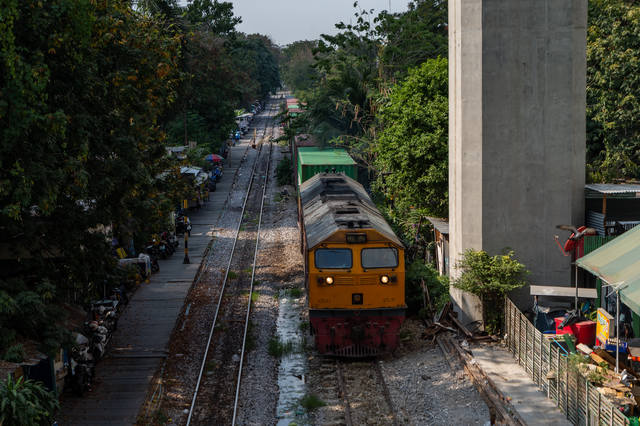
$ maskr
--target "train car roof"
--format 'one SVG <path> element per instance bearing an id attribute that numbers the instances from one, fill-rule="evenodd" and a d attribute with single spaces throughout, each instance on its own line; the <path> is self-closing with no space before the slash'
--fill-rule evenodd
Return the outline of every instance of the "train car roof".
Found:
<path id="1" fill-rule="evenodd" d="M 346 150 L 342 148 L 324 148 L 316 146 L 298 147 L 298 155 L 300 163 L 304 165 L 354 165 L 356 164 L 352 157 L 348 154 Z"/>
<path id="2" fill-rule="evenodd" d="M 301 203 L 308 247 L 313 248 L 324 241 L 339 230 L 348 230 L 373 229 L 398 246 L 404 248 L 403 244 L 393 231 L 366 192 L 363 186 L 354 180 L 343 174 L 327 173 L 322 173 L 314 176 L 303 183 L 300 188 Z"/>

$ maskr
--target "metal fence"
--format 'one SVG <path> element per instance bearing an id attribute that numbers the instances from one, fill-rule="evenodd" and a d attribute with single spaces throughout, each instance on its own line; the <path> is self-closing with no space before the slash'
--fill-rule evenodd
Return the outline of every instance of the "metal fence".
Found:
<path id="1" fill-rule="evenodd" d="M 509 350 L 531 378 L 539 387 L 557 406 L 573 424 L 590 426 L 601 425 L 629 425 L 629 420 L 580 373 L 570 368 L 568 358 L 557 345 L 553 345 L 525 316 L 509 299 L 505 298 L 505 313 L 506 343 Z"/>

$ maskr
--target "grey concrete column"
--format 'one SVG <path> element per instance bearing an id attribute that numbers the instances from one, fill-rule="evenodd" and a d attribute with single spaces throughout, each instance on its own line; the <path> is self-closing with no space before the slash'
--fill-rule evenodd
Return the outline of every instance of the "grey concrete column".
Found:
<path id="1" fill-rule="evenodd" d="M 466 248 L 483 249 L 493 255 L 511 248 L 531 272 L 530 282 L 540 285 L 571 285 L 570 260 L 561 254 L 553 239 L 556 225 L 564 223 L 582 224 L 584 220 L 585 132 L 585 112 L 587 0 L 449 0 L 449 40 L 450 122 L 449 159 L 450 261 L 454 278 L 457 273 L 455 265 Z M 521 307 L 529 305 L 528 288 L 513 296 Z"/>

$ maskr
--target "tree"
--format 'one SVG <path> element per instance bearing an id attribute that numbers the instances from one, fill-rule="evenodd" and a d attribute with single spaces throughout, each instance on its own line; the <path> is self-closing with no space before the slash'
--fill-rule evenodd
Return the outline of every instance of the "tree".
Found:
<path id="1" fill-rule="evenodd" d="M 589 24 L 587 34 L 587 159 L 590 180 L 601 182 L 610 182 L 617 178 L 640 178 L 640 87 L 640 6 L 636 2 L 625 0 L 590 0 L 589 5 Z"/>
<path id="2" fill-rule="evenodd" d="M 318 78 L 318 73 L 313 66 L 314 62 L 313 50 L 319 45 L 317 40 L 306 40 L 302 41 L 297 41 L 287 46 L 283 49 L 283 60 L 281 64 L 283 80 L 287 86 L 294 89 L 297 93 L 309 91 Z"/>
<path id="3" fill-rule="evenodd" d="M 409 2 L 407 12 L 395 14 L 390 14 L 384 11 L 378 16 L 377 30 L 384 42 L 382 51 L 380 55 L 386 78 L 399 79 L 404 77 L 410 68 L 416 67 L 429 58 L 446 57 L 448 48 L 448 29 L 446 25 L 448 18 L 447 2 L 442 0 L 419 0 Z"/>
<path id="4" fill-rule="evenodd" d="M 390 94 L 388 102 L 381 107 L 379 115 L 380 124 L 383 128 L 374 146 L 375 159 L 374 166 L 378 173 L 373 187 L 381 192 L 393 207 L 388 213 L 397 220 L 408 222 L 404 224 L 405 230 L 410 225 L 419 221 L 415 217 L 429 216 L 446 217 L 448 210 L 448 68 L 446 59 L 439 58 L 427 61 L 420 66 L 409 71 L 408 77 L 396 86 Z"/>
<path id="5" fill-rule="evenodd" d="M 61 342 L 62 335 L 55 322 L 62 316 L 56 308 L 61 301 L 82 302 L 99 294 L 115 272 L 106 231 L 111 224 L 137 231 L 139 240 L 144 240 L 146 233 L 166 220 L 172 201 L 162 193 L 157 176 L 169 167 L 162 142 L 164 135 L 157 122 L 175 97 L 179 75 L 176 70 L 180 47 L 179 38 L 164 31 L 164 25 L 152 17 L 136 12 L 125 2 L 94 2 L 90 0 L 54 0 L 46 2 L 27 0 L 5 2 L 0 8 L 2 19 L 0 35 L 0 163 L 0 248 L 4 252 L 0 278 L 0 324 L 1 358 L 17 338 L 37 339 L 41 344 L 40 349 L 50 354 Z"/>
<path id="6" fill-rule="evenodd" d="M 485 326 L 489 332 L 496 332 L 501 330 L 503 319 L 502 301 L 507 293 L 525 285 L 524 277 L 528 272 L 525 267 L 514 258 L 514 252 L 509 252 L 502 255 L 491 256 L 484 251 L 467 250 L 464 254 L 462 259 L 457 266 L 462 274 L 453 282 L 454 286 L 479 296 L 483 304 Z"/>
<path id="7" fill-rule="evenodd" d="M 235 33 L 235 27 L 243 21 L 240 17 L 234 16 L 233 9 L 233 4 L 230 2 L 220 2 L 216 0 L 192 0 L 186 8 L 186 17 L 191 24 L 209 33 L 219 36 L 233 36 Z"/>

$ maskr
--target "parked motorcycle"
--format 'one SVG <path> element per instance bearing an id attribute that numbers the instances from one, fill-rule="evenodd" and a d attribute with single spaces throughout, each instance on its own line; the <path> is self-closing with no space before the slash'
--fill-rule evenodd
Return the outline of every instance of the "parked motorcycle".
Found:
<path id="1" fill-rule="evenodd" d="M 169 231 L 164 231 L 161 235 L 162 240 L 166 241 L 169 245 L 173 247 L 174 253 L 175 251 L 179 245 L 179 241 L 174 233 L 168 232 Z"/>
<path id="2" fill-rule="evenodd" d="M 191 229 L 191 225 L 190 220 L 181 213 L 176 217 L 175 224 L 176 232 L 178 235 L 182 235 L 186 232 L 189 233 Z"/>
<path id="3" fill-rule="evenodd" d="M 154 273 L 159 271 L 159 264 L 158 260 L 159 256 L 159 250 L 152 244 L 145 247 L 146 248 L 142 252 L 148 256 L 149 256 L 151 265 L 151 271 Z"/>
<path id="4" fill-rule="evenodd" d="M 70 352 L 70 357 L 68 366 L 70 375 L 69 373 L 65 379 L 72 390 L 78 396 L 83 396 L 85 392 L 91 390 L 91 384 L 94 374 L 95 362 L 93 356 L 90 351 L 89 339 L 81 334 L 77 334 L 75 343 Z"/>

